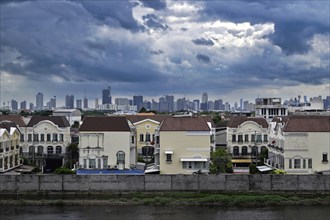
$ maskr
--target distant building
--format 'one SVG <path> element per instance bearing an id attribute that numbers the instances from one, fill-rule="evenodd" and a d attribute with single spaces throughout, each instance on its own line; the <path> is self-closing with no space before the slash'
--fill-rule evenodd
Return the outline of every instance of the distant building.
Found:
<path id="1" fill-rule="evenodd" d="M 22 110 L 27 109 L 27 102 L 25 100 L 21 102 L 20 105 L 20 109 Z"/>
<path id="2" fill-rule="evenodd" d="M 81 99 L 77 99 L 76 102 L 76 108 L 78 109 L 82 109 L 82 100 Z"/>
<path id="3" fill-rule="evenodd" d="M 135 95 L 137 96 L 133 96 L 133 105 L 137 106 L 137 111 L 140 111 L 143 105 L 143 96 L 139 95 Z"/>
<path id="4" fill-rule="evenodd" d="M 257 98 L 255 102 L 255 113 L 256 117 L 262 117 L 270 121 L 275 117 L 278 116 L 287 116 L 288 114 L 288 108 L 286 105 L 282 105 L 281 100 L 281 98 Z"/>
<path id="5" fill-rule="evenodd" d="M 43 94 L 40 92 L 38 92 L 36 96 L 36 110 L 42 110 L 43 108 Z"/>
<path id="6" fill-rule="evenodd" d="M 85 97 L 84 96 L 83 103 L 83 107 L 84 109 L 88 109 L 89 107 L 88 103 L 88 99 Z"/>
<path id="7" fill-rule="evenodd" d="M 13 111 L 17 111 L 18 109 L 18 104 L 16 100 L 12 99 L 11 102 L 11 110 Z"/>
<path id="8" fill-rule="evenodd" d="M 102 103 L 103 105 L 108 104 L 112 104 L 111 89 L 110 85 L 108 88 L 102 90 Z"/>
<path id="9" fill-rule="evenodd" d="M 65 108 L 68 109 L 73 109 L 74 107 L 74 96 L 72 95 L 66 95 L 65 100 Z"/>
<path id="10" fill-rule="evenodd" d="M 80 110 L 76 109 L 58 109 L 54 111 L 53 112 L 53 116 L 64 116 L 68 121 L 70 125 L 73 125 L 76 120 L 80 124 L 82 120 L 82 114 Z"/>

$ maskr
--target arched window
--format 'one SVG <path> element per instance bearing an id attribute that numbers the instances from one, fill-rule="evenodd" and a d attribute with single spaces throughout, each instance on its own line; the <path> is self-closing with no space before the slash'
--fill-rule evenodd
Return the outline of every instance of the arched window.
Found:
<path id="1" fill-rule="evenodd" d="M 59 134 L 59 141 L 64 141 L 64 136 L 61 132 L 61 134 Z"/>
<path id="2" fill-rule="evenodd" d="M 253 156 L 257 156 L 258 152 L 258 147 L 257 146 L 253 146 L 252 149 L 252 154 Z"/>
<path id="3" fill-rule="evenodd" d="M 51 134 L 47 134 L 47 141 L 51 141 Z"/>
<path id="4" fill-rule="evenodd" d="M 234 146 L 233 150 L 233 154 L 234 156 L 238 156 L 239 154 L 239 147 L 238 146 Z"/>
<path id="5" fill-rule="evenodd" d="M 38 146 L 37 151 L 38 155 L 42 155 L 43 153 L 43 146 Z"/>
<path id="6" fill-rule="evenodd" d="M 247 146 L 243 146 L 242 149 L 242 155 L 245 156 L 248 154 L 248 150 Z"/>
<path id="7" fill-rule="evenodd" d="M 60 146 L 56 146 L 56 154 L 61 154 L 62 152 L 62 147 Z"/>
<path id="8" fill-rule="evenodd" d="M 144 135 L 142 134 L 140 134 L 140 140 L 138 141 L 143 142 L 144 140 Z"/>
<path id="9" fill-rule="evenodd" d="M 117 164 L 125 164 L 125 153 L 122 151 L 118 151 L 116 155 L 117 157 Z"/>
<path id="10" fill-rule="evenodd" d="M 53 154 L 54 152 L 53 146 L 48 146 L 47 149 L 47 154 Z"/>
<path id="11" fill-rule="evenodd" d="M 35 147 L 33 146 L 29 146 L 29 154 L 34 154 L 35 152 Z"/>
<path id="12" fill-rule="evenodd" d="M 57 133 L 53 133 L 53 142 L 57 142 L 58 141 L 58 137 Z"/>

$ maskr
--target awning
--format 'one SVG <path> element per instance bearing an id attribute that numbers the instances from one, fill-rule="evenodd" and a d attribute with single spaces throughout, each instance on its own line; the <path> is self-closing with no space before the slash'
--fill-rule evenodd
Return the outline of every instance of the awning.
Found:
<path id="1" fill-rule="evenodd" d="M 181 158 L 180 161 L 183 162 L 195 162 L 193 161 L 201 162 L 205 162 L 208 160 L 205 158 Z"/>
<path id="2" fill-rule="evenodd" d="M 232 159 L 232 161 L 231 159 L 232 163 L 251 163 L 251 159 Z"/>
<path id="3" fill-rule="evenodd" d="M 257 166 L 257 168 L 260 172 L 264 172 L 273 170 L 275 169 L 267 166 Z"/>
<path id="4" fill-rule="evenodd" d="M 173 154 L 173 151 L 166 150 L 165 153 L 166 154 Z"/>

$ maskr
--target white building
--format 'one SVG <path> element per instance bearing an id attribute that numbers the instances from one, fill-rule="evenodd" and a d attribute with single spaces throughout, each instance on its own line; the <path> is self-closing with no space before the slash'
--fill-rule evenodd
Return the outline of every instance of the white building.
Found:
<path id="1" fill-rule="evenodd" d="M 81 116 L 82 115 L 80 110 L 74 109 L 58 109 L 54 111 L 53 112 L 53 116 L 65 116 L 68 121 L 71 124 L 69 125 L 73 125 L 75 121 L 79 122 L 80 125 L 82 119 Z"/>
<path id="2" fill-rule="evenodd" d="M 231 118 L 228 123 L 227 128 L 227 148 L 232 158 L 233 168 L 234 173 L 249 172 L 248 165 L 252 163 L 263 162 L 258 160 L 258 155 L 267 150 L 268 138 L 268 125 L 267 121 L 263 118 L 250 118 L 243 116 L 237 116 Z"/>
<path id="3" fill-rule="evenodd" d="M 271 121 L 272 119 L 273 118 L 277 116 L 287 116 L 288 114 L 288 108 L 286 105 L 282 105 L 281 100 L 281 98 L 258 98 L 256 99 L 255 108 L 255 116 L 257 117 L 261 117 L 267 119 L 267 121 Z"/>
<path id="4" fill-rule="evenodd" d="M 9 122 L 3 122 L 1 123 L 0 124 L 0 173 L 8 171 L 21 165 L 21 160 L 19 155 L 20 151 L 19 139 L 20 137 L 20 132 L 15 123 Z"/>
<path id="5" fill-rule="evenodd" d="M 22 155 L 25 159 L 39 167 L 44 171 L 51 172 L 57 168 L 63 166 L 65 162 L 66 150 L 71 143 L 70 130 L 70 124 L 64 116 L 33 116 L 29 121 L 26 127 L 20 129 L 23 130 L 21 137 L 22 149 L 23 150 Z"/>
<path id="6" fill-rule="evenodd" d="M 272 122 L 269 149 L 269 157 L 268 164 L 276 167 L 278 166 L 283 169 L 288 173 L 293 174 L 309 174 L 327 171 L 330 170 L 329 160 L 330 146 L 330 115 L 294 115 L 283 119 L 276 119 Z M 278 160 L 278 158 L 283 158 L 283 160 Z M 275 166 L 273 165 L 279 163 L 281 164 Z"/>
<path id="7" fill-rule="evenodd" d="M 117 116 L 109 117 L 102 116 L 104 117 L 86 117 L 83 122 L 80 128 L 79 140 L 79 167 L 83 169 L 106 169 L 110 168 L 123 169 L 129 169 L 131 165 L 135 165 L 136 151 L 136 144 L 134 134 L 131 130 L 126 118 Z"/>

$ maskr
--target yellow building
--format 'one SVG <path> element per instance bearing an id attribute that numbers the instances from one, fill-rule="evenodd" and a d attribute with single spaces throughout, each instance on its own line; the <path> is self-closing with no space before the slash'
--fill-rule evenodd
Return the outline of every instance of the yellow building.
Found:
<path id="1" fill-rule="evenodd" d="M 137 154 L 140 159 L 146 159 L 147 151 L 150 161 L 149 160 L 150 163 L 152 159 L 154 154 L 155 132 L 159 127 L 160 123 L 166 118 L 171 116 L 167 115 L 129 115 L 125 117 L 131 122 L 131 123 L 135 132 L 135 136 L 137 149 Z"/>
<path id="2" fill-rule="evenodd" d="M 209 168 L 211 141 L 211 129 L 206 120 L 202 117 L 171 117 L 166 119 L 160 124 L 159 132 L 156 136 L 156 143 L 155 162 L 159 164 L 159 168 L 160 174 L 191 174 L 199 171 L 208 172 Z"/>

